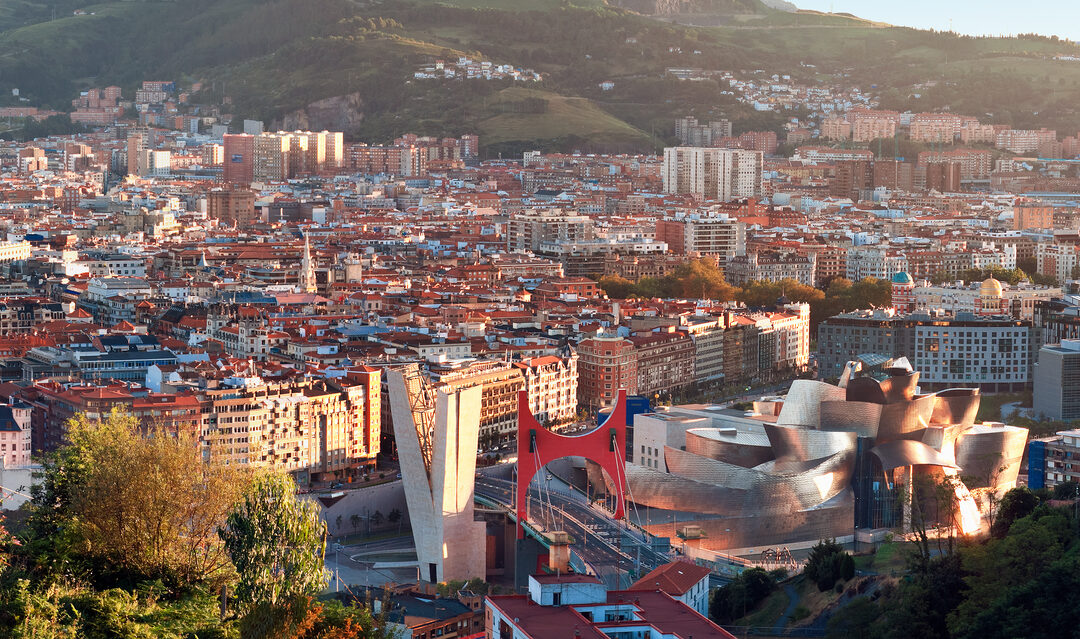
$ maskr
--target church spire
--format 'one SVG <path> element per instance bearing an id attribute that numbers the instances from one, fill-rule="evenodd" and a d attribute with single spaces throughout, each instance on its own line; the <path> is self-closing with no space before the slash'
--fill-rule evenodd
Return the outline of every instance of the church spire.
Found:
<path id="1" fill-rule="evenodd" d="M 303 293 L 316 293 L 315 269 L 311 257 L 309 236 L 305 233 L 304 238 L 305 243 L 303 257 L 301 265 L 299 287 Z"/>

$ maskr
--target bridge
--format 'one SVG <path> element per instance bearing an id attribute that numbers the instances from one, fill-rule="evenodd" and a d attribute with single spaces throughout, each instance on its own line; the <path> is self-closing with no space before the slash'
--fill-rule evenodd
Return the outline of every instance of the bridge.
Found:
<path id="1" fill-rule="evenodd" d="M 551 544 L 544 533 L 556 530 L 567 531 L 571 539 L 572 564 L 576 570 L 596 575 L 611 589 L 626 588 L 644 574 L 671 560 L 671 556 L 653 549 L 646 534 L 613 519 L 598 506 L 590 505 L 586 496 L 556 477 L 546 481 L 547 486 L 530 486 L 528 497 L 528 519 L 519 520 L 514 502 L 515 482 L 478 475 L 475 484 L 474 498 L 477 503 L 504 511 L 513 521 L 520 523 L 526 534 L 546 546 Z"/>

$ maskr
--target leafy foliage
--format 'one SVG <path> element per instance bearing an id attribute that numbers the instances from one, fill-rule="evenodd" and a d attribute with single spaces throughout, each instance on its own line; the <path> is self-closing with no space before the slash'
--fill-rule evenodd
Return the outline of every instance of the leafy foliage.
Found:
<path id="1" fill-rule="evenodd" d="M 1014 523 L 1018 520 L 1031 514 L 1039 504 L 1039 498 L 1026 487 L 1017 487 L 1009 491 L 1001 498 L 991 533 L 998 538 L 1004 538 Z"/>
<path id="2" fill-rule="evenodd" d="M 681 265 L 671 274 L 662 278 L 643 278 L 635 284 L 617 276 L 605 276 L 599 280 L 599 284 L 608 296 L 617 299 L 625 299 L 630 297 L 710 299 L 723 302 L 735 299 L 737 289 L 726 282 L 722 272 L 713 261 L 705 259 L 695 259 Z"/>
<path id="3" fill-rule="evenodd" d="M 954 273 L 939 273 L 930 278 L 932 283 L 939 284 L 960 280 L 967 282 L 981 282 L 991 277 L 1003 282 L 1014 285 L 1027 281 L 1040 285 L 1053 286 L 1059 285 L 1055 277 L 1040 275 L 1035 269 L 1034 265 L 1029 265 L 1030 271 L 1022 268 L 1005 269 L 998 267 L 983 269 L 969 269 Z"/>
<path id="4" fill-rule="evenodd" d="M 270 639 L 394 639 L 394 634 L 386 622 L 385 615 L 374 616 L 369 605 L 361 607 L 347 606 L 337 601 L 318 601 L 309 596 L 295 596 L 276 606 L 265 603 L 259 604 L 246 614 L 240 625 L 241 637 L 261 636 Z"/>
<path id="5" fill-rule="evenodd" d="M 328 579 L 324 566 L 326 527 L 315 504 L 297 499 L 295 483 L 290 476 L 279 474 L 262 474 L 253 481 L 228 517 L 220 535 L 239 576 L 235 593 L 236 600 L 242 605 L 250 607 L 263 603 L 273 606 L 296 597 L 316 595 L 326 586 Z"/>
<path id="6" fill-rule="evenodd" d="M 460 591 L 465 590 L 482 595 L 487 594 L 490 586 L 486 581 L 478 578 L 474 578 L 467 581 L 457 580 L 453 580 L 441 583 L 436 586 L 436 590 L 439 595 L 445 597 L 453 597 Z"/>
<path id="7" fill-rule="evenodd" d="M 751 281 L 736 294 L 736 299 L 742 302 L 749 307 L 766 307 L 773 306 L 780 297 L 785 297 L 794 302 L 799 302 L 811 304 L 820 304 L 825 299 L 825 294 L 822 290 L 802 284 L 792 279 L 785 279 L 777 282 L 761 281 Z"/>
<path id="8" fill-rule="evenodd" d="M 262 598 L 261 609 L 272 619 L 306 619 L 305 631 L 282 637 L 386 638 L 386 617 L 372 617 L 369 607 L 314 603 L 309 597 L 325 585 L 322 566 L 324 523 L 312 517 L 314 505 L 298 502 L 290 477 L 265 472 L 246 492 L 248 473 L 203 459 L 192 437 L 154 427 L 144 428 L 130 415 L 116 410 L 97 421 L 78 416 L 68 423 L 68 444 L 46 457 L 25 522 L 8 521 L 19 539 L 16 543 L 0 527 L 0 636 L 23 638 L 170 638 L 235 639 L 242 635 L 240 619 L 222 615 L 219 598 L 222 585 L 231 590 L 241 576 L 239 592 Z M 252 521 L 265 523 L 264 530 L 243 534 Z M 265 584 L 265 575 L 278 575 L 281 587 Z M 267 548 L 247 549 L 251 542 L 268 542 Z M 228 533 L 218 536 L 230 513 Z M 233 565 L 234 552 L 243 571 Z"/>
<path id="9" fill-rule="evenodd" d="M 845 582 L 853 578 L 855 567 L 853 558 L 834 540 L 822 540 L 812 548 L 804 570 L 804 575 L 816 584 L 819 590 L 823 592 L 832 588 L 838 582 Z"/>
<path id="10" fill-rule="evenodd" d="M 869 639 L 898 639 L 911 636 L 958 639 L 1031 637 L 1035 638 L 1071 636 L 1075 624 L 1080 623 L 1080 589 L 1080 535 L 1074 508 L 1052 508 L 1027 489 L 1014 489 L 1001 500 L 1006 514 L 1001 520 L 1009 522 L 990 537 L 929 558 L 912 561 L 910 573 L 894 587 L 886 585 L 876 600 L 859 598 L 830 618 L 827 637 L 865 637 Z"/>
<path id="11" fill-rule="evenodd" d="M 718 623 L 729 623 L 743 616 L 753 609 L 778 587 L 774 575 L 760 568 L 752 568 L 742 572 L 729 583 L 718 589 L 714 592 L 710 605 L 710 617 Z"/>

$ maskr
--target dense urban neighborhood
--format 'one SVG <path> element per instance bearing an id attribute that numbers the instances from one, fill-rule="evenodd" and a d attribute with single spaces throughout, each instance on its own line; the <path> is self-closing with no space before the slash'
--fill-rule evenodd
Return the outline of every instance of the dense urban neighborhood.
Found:
<path id="1" fill-rule="evenodd" d="M 249 78 L 190 70 L 143 77 L 131 73 L 36 77 L 0 55 L 0 548 L 0 635 L 16 637 L 204 637 L 485 639 L 775 637 L 1054 637 L 1080 622 L 1080 519 L 1080 239 L 1080 124 L 1062 106 L 1075 90 L 1063 75 L 1044 117 L 1016 112 L 947 95 L 961 85 L 911 63 L 902 87 L 868 82 L 858 65 L 751 64 L 750 49 L 728 65 L 708 35 L 760 29 L 765 43 L 786 29 L 874 29 L 910 40 L 922 32 L 769 2 L 547 4 L 520 15 L 500 5 L 374 3 L 355 14 L 328 0 L 307 17 L 283 0 L 266 5 L 267 23 L 297 39 L 261 61 L 276 69 L 291 52 L 301 67 L 344 46 L 386 53 L 377 72 L 356 67 L 335 82 L 384 82 L 386 94 L 311 89 L 311 76 L 282 77 L 280 91 L 266 91 L 266 69 L 245 65 Z M 38 43 L 34 31 L 98 24 L 118 11 L 174 12 L 178 7 L 121 8 L 61 0 L 0 8 L 0 42 Z M 526 44 L 551 25 L 595 31 L 598 44 L 570 62 Z M 1021 47 L 1024 64 L 1075 64 L 1080 48 L 1065 39 L 1029 35 L 990 44 Z M 335 44 L 317 55 L 295 41 L 330 17 L 320 36 Z M 469 29 L 483 27 L 492 38 L 470 49 Z M 522 28 L 522 47 L 491 48 Z M 228 47 L 261 52 L 263 44 L 239 38 Z M 951 34 L 965 48 L 985 39 Z"/>

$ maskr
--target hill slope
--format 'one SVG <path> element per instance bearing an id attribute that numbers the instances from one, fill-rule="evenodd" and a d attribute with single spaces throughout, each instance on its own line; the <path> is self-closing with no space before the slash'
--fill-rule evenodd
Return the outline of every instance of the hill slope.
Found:
<path id="1" fill-rule="evenodd" d="M 17 88 L 35 104 L 63 108 L 81 88 L 118 83 L 128 94 L 143 78 L 205 82 L 206 89 L 197 98 L 207 102 L 230 101 L 236 115 L 285 123 L 330 121 L 367 140 L 382 141 L 408 131 L 443 136 L 479 130 L 488 154 L 525 148 L 652 149 L 670 140 L 672 118 L 687 113 L 730 116 L 739 130 L 781 127 L 785 114 L 756 112 L 714 81 L 682 82 L 665 77 L 666 68 L 679 67 L 791 74 L 797 82 L 876 86 L 886 107 L 919 110 L 947 107 L 1017 126 L 1075 127 L 1080 94 L 1080 63 L 1052 59 L 1056 54 L 1079 54 L 1075 45 L 1044 38 L 978 39 L 878 25 L 848 17 L 771 9 L 758 0 L 606 0 L 697 11 L 660 20 L 595 0 L 412 0 L 184 0 L 173 2 L 87 2 L 79 0 L 6 0 L 0 4 L 0 100 L 12 101 L 10 89 Z M 454 59 L 461 54 L 538 70 L 545 78 L 538 86 L 492 81 L 414 80 L 414 70 L 435 58 Z M 546 111 L 508 111 L 526 91 L 542 91 Z M 722 15 L 723 26 L 698 27 L 671 23 L 688 15 Z M 599 83 L 613 81 L 614 90 L 600 91 Z M 76 7 L 93 15 L 72 15 Z"/>

